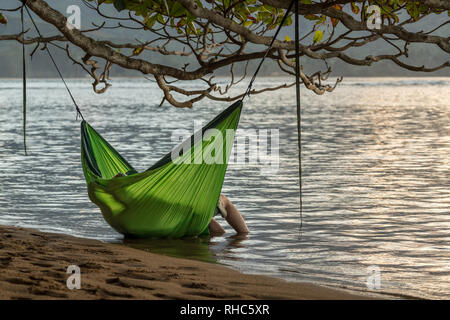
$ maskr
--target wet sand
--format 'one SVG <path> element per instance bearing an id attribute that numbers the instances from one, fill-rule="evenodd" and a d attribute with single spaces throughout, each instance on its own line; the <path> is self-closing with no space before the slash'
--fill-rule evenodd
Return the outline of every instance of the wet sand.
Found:
<path id="1" fill-rule="evenodd" d="M 368 297 L 311 284 L 293 283 L 269 277 L 243 274 L 221 265 L 158 255 L 117 244 L 104 243 L 96 240 L 79 238 L 60 234 L 44 233 L 35 230 L 15 227 L 0 226 L 0 299 L 364 299 Z M 69 265 L 77 265 L 81 272 L 81 289 L 68 289 L 66 282 L 71 275 L 66 272 Z"/>

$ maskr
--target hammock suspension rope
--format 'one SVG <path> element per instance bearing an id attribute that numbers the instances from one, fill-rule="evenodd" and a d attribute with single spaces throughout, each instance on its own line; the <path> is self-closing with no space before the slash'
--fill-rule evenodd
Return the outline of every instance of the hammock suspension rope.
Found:
<path id="1" fill-rule="evenodd" d="M 23 136 L 24 152 L 26 156 L 27 154 L 26 137 L 26 123 L 27 101 L 27 85 L 26 66 L 25 55 L 26 53 L 24 40 L 22 43 L 22 65 L 23 87 Z M 23 38 L 25 33 L 24 26 L 24 14 L 23 10 L 24 6 L 22 5 L 20 12 L 21 17 L 22 31 L 22 36 Z"/>
<path id="2" fill-rule="evenodd" d="M 191 202 L 186 203 L 186 195 L 172 194 L 175 200 L 167 200 L 165 193 L 181 180 L 171 180 L 170 176 L 185 172 L 193 178 L 193 183 L 199 183 L 197 178 L 201 175 L 209 176 L 209 180 L 216 181 L 216 186 L 211 185 L 207 186 L 214 199 L 219 197 L 227 165 L 212 165 L 208 172 L 203 169 L 187 169 L 181 165 L 175 170 L 169 153 L 149 169 L 140 174 L 86 122 L 77 103 L 46 43 L 43 47 L 47 52 L 61 79 L 76 109 L 77 116 L 82 118 L 82 162 L 87 184 L 90 199 L 101 208 L 104 218 L 114 229 L 126 235 L 141 236 L 173 236 L 196 235 L 205 233 L 204 227 L 208 225 L 211 218 L 207 212 L 211 212 L 211 202 L 215 206 L 217 199 L 207 202 L 197 196 L 205 188 L 204 183 L 200 182 L 197 191 L 193 193 Z M 300 69 L 298 9 L 298 0 L 292 0 L 254 73 L 242 98 L 226 109 L 204 127 L 202 133 L 211 128 L 217 128 L 223 132 L 230 128 L 236 130 L 238 123 L 244 98 L 251 95 L 252 87 L 260 68 L 272 49 L 273 45 L 295 2 L 295 58 L 298 145 L 300 205 L 300 230 L 303 224 L 301 141 Z M 25 44 L 23 41 L 23 111 L 24 149 L 26 155 L 26 95 Z M 40 38 L 43 38 L 26 4 L 26 0 L 22 0 L 21 16 L 22 24 L 22 32 L 24 36 L 24 7 Z M 145 201 L 119 189 L 132 189 L 144 185 L 150 192 L 141 189 L 134 192 L 151 201 Z M 173 214 L 183 210 L 190 219 L 186 223 Z M 195 140 L 195 134 L 188 141 L 208 147 L 214 144 Z M 163 211 L 158 220 L 146 213 L 150 211 Z M 131 175 L 123 178 L 111 179 L 117 172 Z M 142 229 L 143 221 L 153 226 L 151 231 Z M 136 202 L 136 198 L 140 203 L 141 207 L 132 208 L 131 203 Z M 226 145 L 222 149 L 228 156 L 231 146 Z M 152 210 L 142 210 L 142 203 L 146 203 Z M 172 224 L 171 230 L 164 230 L 164 224 Z M 188 190 L 195 185 L 186 185 L 184 190 Z M 179 157 L 190 157 L 190 155 L 181 153 Z M 195 200 L 200 204 L 191 203 Z M 124 215 L 130 221 L 125 221 Z"/>
<path id="3" fill-rule="evenodd" d="M 44 44 L 44 47 L 50 58 L 57 71 L 57 72 L 65 87 L 75 107 L 77 114 L 77 120 L 79 115 L 83 121 L 85 119 L 84 118 L 79 107 L 62 74 L 54 58 L 49 49 L 47 44 Z M 22 9 L 25 8 L 30 19 L 34 27 L 40 38 L 44 38 L 43 37 L 32 16 L 27 6 L 26 5 L 25 0 L 23 0 Z M 24 26 L 23 18 L 22 20 L 22 31 L 23 29 L 23 24 Z M 24 61 L 24 70 L 25 68 L 25 59 Z"/>
<path id="4" fill-rule="evenodd" d="M 298 6 L 297 0 L 292 0 L 281 21 L 280 24 L 271 40 L 271 41 L 264 55 L 260 61 L 250 81 L 247 89 L 242 99 L 243 100 L 246 96 L 250 96 L 253 83 L 254 82 L 259 71 L 263 63 L 271 50 L 274 43 L 281 29 L 291 10 L 294 3 L 295 2 L 296 2 Z"/>
<path id="5" fill-rule="evenodd" d="M 298 156 L 299 178 L 299 189 L 300 211 L 300 231 L 302 230 L 303 220 L 303 203 L 302 180 L 302 145 L 301 132 L 302 134 L 301 125 L 301 115 L 300 76 L 300 66 L 299 29 L 299 17 L 298 19 L 299 11 L 299 6 L 298 1 L 294 0 L 295 4 L 295 61 L 296 85 L 296 96 L 297 118 L 298 147 Z"/>

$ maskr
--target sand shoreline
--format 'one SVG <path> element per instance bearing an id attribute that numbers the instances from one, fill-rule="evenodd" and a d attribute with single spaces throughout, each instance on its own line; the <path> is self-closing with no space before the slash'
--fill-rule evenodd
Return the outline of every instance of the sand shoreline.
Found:
<path id="1" fill-rule="evenodd" d="M 0 226 L 0 299 L 196 299 L 366 299 L 370 296 L 304 283 L 294 283 L 270 277 L 244 274 L 221 265 L 159 255 L 117 244 L 106 243 L 96 240 L 80 238 L 61 234 L 39 232 L 35 230 L 8 226 Z M 69 265 L 77 265 L 81 271 L 81 289 L 68 289 L 66 283 L 71 274 L 66 273 Z"/>

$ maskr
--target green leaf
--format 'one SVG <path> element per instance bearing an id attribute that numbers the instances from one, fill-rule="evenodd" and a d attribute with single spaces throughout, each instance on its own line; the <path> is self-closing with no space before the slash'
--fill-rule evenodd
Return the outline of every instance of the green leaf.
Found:
<path id="1" fill-rule="evenodd" d="M 119 12 L 125 9 L 126 9 L 126 5 L 124 0 L 114 0 L 114 6 Z"/>
<path id="2" fill-rule="evenodd" d="M 288 16 L 285 21 L 283 25 L 284 26 L 288 26 L 292 24 L 292 16 Z"/>
<path id="3" fill-rule="evenodd" d="M 418 9 L 421 14 L 423 14 L 427 13 L 429 9 L 428 6 L 422 3 L 420 4 Z"/>
<path id="4" fill-rule="evenodd" d="M 133 55 L 135 55 L 135 56 L 140 54 L 141 52 L 142 54 L 143 48 L 141 47 L 137 48 L 136 47 L 133 51 Z"/>
<path id="5" fill-rule="evenodd" d="M 189 24 L 196 20 L 196 16 L 193 15 L 188 12 L 187 15 L 187 19 L 186 24 Z"/>
<path id="6" fill-rule="evenodd" d="M 157 14 L 156 17 L 157 21 L 161 24 L 165 24 L 165 22 L 164 18 L 162 14 Z"/>
<path id="7" fill-rule="evenodd" d="M 305 15 L 304 17 L 309 20 L 319 20 L 320 18 L 319 16 L 313 15 Z"/>
<path id="8" fill-rule="evenodd" d="M 326 21 L 327 16 L 323 15 L 317 20 L 317 23 L 316 21 L 315 25 L 324 24 Z"/>
<path id="9" fill-rule="evenodd" d="M 195 3 L 201 8 L 203 8 L 203 3 L 199 0 L 195 0 Z"/>
<path id="10" fill-rule="evenodd" d="M 175 1 L 173 5 L 170 9 L 170 15 L 173 17 L 178 17 L 184 14 L 185 14 L 186 10 L 179 2 Z"/>
<path id="11" fill-rule="evenodd" d="M 410 16 L 415 20 L 417 20 L 419 15 L 419 10 L 417 5 L 413 2 L 408 2 L 406 6 L 407 11 Z"/>
<path id="12" fill-rule="evenodd" d="M 154 25 L 156 22 L 157 18 L 157 14 L 154 14 L 154 15 L 145 20 L 144 21 L 145 24 L 148 29 L 151 29 Z"/>
<path id="13" fill-rule="evenodd" d="M 8 21 L 6 17 L 1 14 L 3 13 L 0 13 L 0 24 L 7 24 L 7 20 Z"/>
<path id="14" fill-rule="evenodd" d="M 314 43 L 320 42 L 323 38 L 324 34 L 323 35 L 323 31 L 319 30 L 317 30 L 314 35 L 313 40 Z"/>
<path id="15" fill-rule="evenodd" d="M 305 4 L 312 4 L 312 1 L 310 0 L 300 0 L 300 3 Z"/>

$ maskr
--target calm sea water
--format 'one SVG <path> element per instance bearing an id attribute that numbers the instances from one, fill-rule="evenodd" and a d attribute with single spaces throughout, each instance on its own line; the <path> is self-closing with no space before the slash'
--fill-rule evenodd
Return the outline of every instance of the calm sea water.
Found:
<path id="1" fill-rule="evenodd" d="M 278 129 L 280 134 L 280 166 L 277 174 L 261 174 L 261 164 L 230 164 L 223 191 L 242 212 L 251 230 L 248 236 L 237 238 L 228 226 L 226 236 L 209 239 L 126 241 L 103 221 L 98 208 L 89 201 L 80 163 L 79 123 L 63 85 L 58 80 L 37 80 L 29 82 L 28 142 L 29 156 L 24 157 L 22 147 L 21 80 L 0 80 L 0 219 L 0 224 L 21 226 L 126 244 L 153 252 L 222 263 L 246 273 L 264 274 L 295 281 L 310 282 L 367 291 L 366 283 L 373 266 L 380 268 L 381 288 L 377 292 L 428 298 L 450 298 L 450 78 L 404 79 L 381 78 L 369 79 L 345 79 L 334 93 L 318 97 L 302 89 L 303 117 L 303 171 L 304 199 L 303 227 L 300 232 L 295 96 L 293 88 L 254 96 L 246 102 L 240 125 L 241 129 Z M 169 106 L 157 107 L 163 95 L 149 80 L 114 80 L 113 87 L 103 95 L 93 94 L 88 80 L 70 80 L 69 84 L 88 121 L 138 169 L 145 170 L 172 148 L 171 135 L 174 129 L 193 130 L 194 120 L 209 120 L 228 104 L 203 100 L 192 110 L 181 110 Z M 255 85 L 282 83 L 289 80 L 261 78 Z M 234 91 L 243 92 L 243 85 Z"/>

